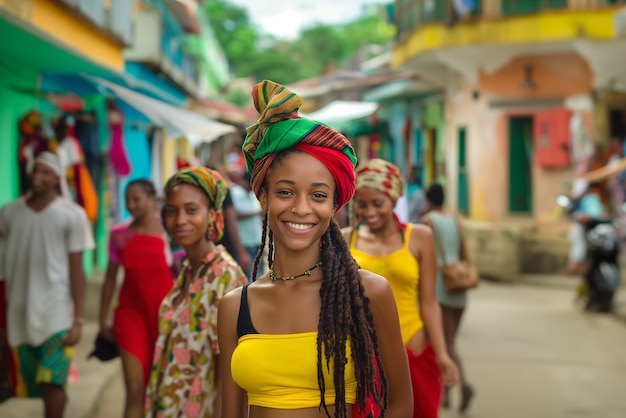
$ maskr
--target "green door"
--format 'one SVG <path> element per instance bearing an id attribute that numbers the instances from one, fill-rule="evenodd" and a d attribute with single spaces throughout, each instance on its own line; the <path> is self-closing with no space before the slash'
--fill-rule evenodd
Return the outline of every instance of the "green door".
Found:
<path id="1" fill-rule="evenodd" d="M 467 181 L 466 158 L 466 128 L 459 128 L 458 133 L 458 211 L 463 214 L 468 215 L 468 186 Z"/>
<path id="2" fill-rule="evenodd" d="M 532 135 L 533 121 L 531 117 L 515 117 L 509 119 L 509 208 L 510 212 L 521 213 L 528 213 L 532 212 Z"/>

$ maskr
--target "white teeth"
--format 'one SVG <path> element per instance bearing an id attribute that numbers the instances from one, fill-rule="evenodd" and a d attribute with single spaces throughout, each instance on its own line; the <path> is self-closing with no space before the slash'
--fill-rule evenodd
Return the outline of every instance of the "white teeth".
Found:
<path id="1" fill-rule="evenodd" d="M 308 224 L 300 224 L 290 223 L 286 223 L 289 227 L 294 229 L 303 230 L 310 228 L 310 225 Z"/>

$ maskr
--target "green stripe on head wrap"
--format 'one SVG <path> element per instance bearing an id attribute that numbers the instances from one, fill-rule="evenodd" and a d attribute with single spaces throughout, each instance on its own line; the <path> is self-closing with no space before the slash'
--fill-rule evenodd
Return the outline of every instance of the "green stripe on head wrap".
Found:
<path id="1" fill-rule="evenodd" d="M 274 158 L 278 153 L 294 148 L 298 144 L 303 143 L 336 150 L 345 155 L 352 170 L 356 165 L 356 158 L 355 153 L 348 139 L 342 134 L 319 122 L 299 117 L 297 112 L 302 104 L 302 98 L 281 85 L 270 81 L 266 80 L 254 86 L 252 93 L 254 104 L 260 114 L 258 122 L 247 129 L 247 136 L 242 148 L 246 161 L 246 167 L 251 179 L 252 188 L 258 198 L 263 181 Z"/>

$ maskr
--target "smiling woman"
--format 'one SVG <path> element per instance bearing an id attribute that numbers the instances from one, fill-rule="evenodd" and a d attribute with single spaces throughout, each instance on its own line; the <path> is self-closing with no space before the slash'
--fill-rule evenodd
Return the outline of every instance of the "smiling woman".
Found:
<path id="1" fill-rule="evenodd" d="M 388 418 L 404 418 L 411 415 L 412 399 L 406 353 L 403 347 L 392 290 L 382 277 L 358 269 L 332 215 L 351 199 L 355 188 L 354 166 L 357 161 L 349 141 L 341 134 L 322 124 L 299 116 L 302 98 L 270 80 L 255 85 L 253 99 L 260 116 L 258 123 L 250 127 L 243 147 L 252 188 L 259 199 L 264 215 L 264 239 L 255 263 L 254 278 L 263 248 L 267 245 L 270 271 L 248 285 L 227 294 L 220 303 L 218 321 L 221 357 L 223 415 L 232 418 L 300 418 L 378 416 L 383 411 Z"/>
<path id="2" fill-rule="evenodd" d="M 181 416 L 192 417 L 208 417 L 219 416 L 219 401 L 217 368 L 218 346 L 216 329 L 217 306 L 225 293 L 246 283 L 247 279 L 240 267 L 222 245 L 215 245 L 222 235 L 224 225 L 222 213 L 222 205 L 226 192 L 226 185 L 218 172 L 202 167 L 190 167 L 179 170 L 165 185 L 166 202 L 162 213 L 166 230 L 187 253 L 183 268 L 174 287 L 161 303 L 159 325 L 160 334 L 155 346 L 154 361 L 146 395 L 146 416 L 169 418 Z"/>

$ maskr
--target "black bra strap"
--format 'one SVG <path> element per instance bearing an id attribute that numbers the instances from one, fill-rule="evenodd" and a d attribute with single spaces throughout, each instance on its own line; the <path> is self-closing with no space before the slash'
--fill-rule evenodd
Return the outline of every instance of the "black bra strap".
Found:
<path id="1" fill-rule="evenodd" d="M 238 338 L 248 334 L 258 334 L 252 323 L 249 310 L 247 292 L 249 284 L 243 285 L 242 291 L 239 311 L 237 325 L 237 330 Z"/>

